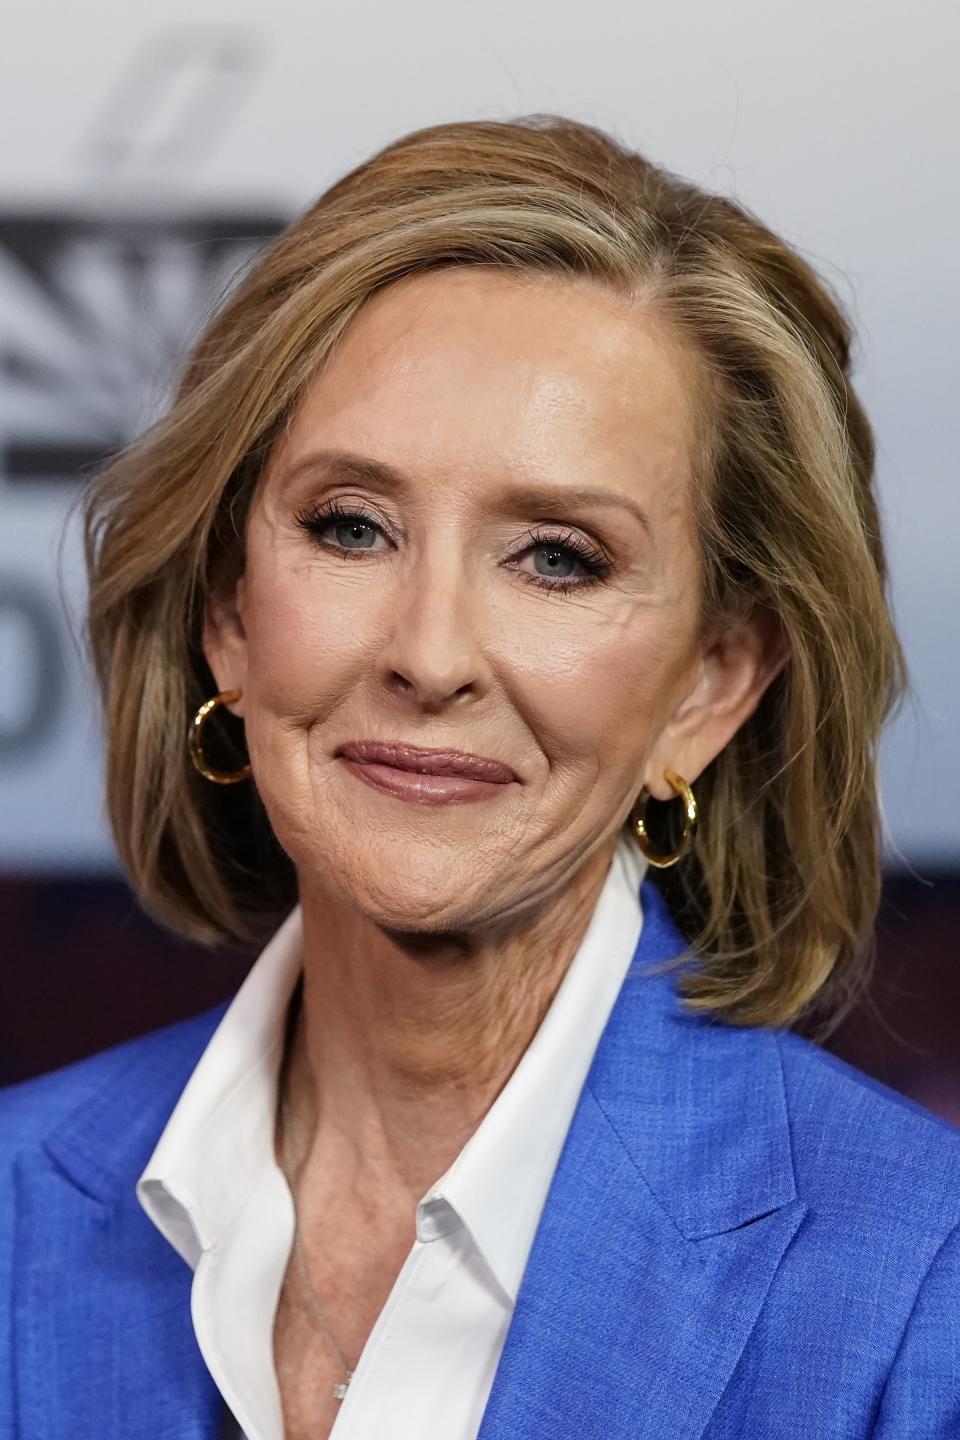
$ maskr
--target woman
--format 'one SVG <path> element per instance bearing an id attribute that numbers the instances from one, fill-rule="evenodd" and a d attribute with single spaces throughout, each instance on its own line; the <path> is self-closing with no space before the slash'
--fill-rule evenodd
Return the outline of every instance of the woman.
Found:
<path id="1" fill-rule="evenodd" d="M 146 907 L 180 933 L 268 943 L 232 1003 L 18 1088 L 4 1098 L 15 1365 L 8 1430 L 21 1437 L 472 1437 L 944 1437 L 960 1433 L 960 1134 L 795 1033 L 801 1017 L 825 1035 L 861 988 L 878 891 L 877 733 L 903 682 L 874 498 L 872 433 L 847 375 L 851 332 L 837 303 L 803 260 L 739 206 L 683 182 L 588 126 L 541 116 L 438 126 L 400 139 L 332 187 L 248 275 L 198 342 L 171 413 L 95 482 L 86 497 L 92 650 L 105 702 L 109 812 L 125 866 Z"/>

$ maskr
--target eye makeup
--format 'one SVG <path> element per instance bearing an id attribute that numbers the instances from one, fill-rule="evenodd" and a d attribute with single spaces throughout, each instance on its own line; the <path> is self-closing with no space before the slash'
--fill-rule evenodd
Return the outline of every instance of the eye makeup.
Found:
<path id="1" fill-rule="evenodd" d="M 580 533 L 567 527 L 561 527 L 558 533 L 539 528 L 528 531 L 525 546 L 511 554 L 505 565 L 532 552 L 545 551 L 553 564 L 555 559 L 572 561 L 586 573 L 577 577 L 561 574 L 552 578 L 547 574 L 530 572 L 511 566 L 522 580 L 554 593 L 567 594 L 602 582 L 613 567 L 612 562 L 598 546 Z M 295 513 L 295 521 L 319 547 L 346 560 L 362 559 L 374 552 L 372 544 L 352 546 L 336 538 L 332 544 L 327 534 L 330 530 L 350 533 L 365 532 L 375 539 L 375 532 L 386 533 L 382 524 L 358 502 L 351 500 L 347 506 L 335 499 L 322 504 L 312 503 Z"/>

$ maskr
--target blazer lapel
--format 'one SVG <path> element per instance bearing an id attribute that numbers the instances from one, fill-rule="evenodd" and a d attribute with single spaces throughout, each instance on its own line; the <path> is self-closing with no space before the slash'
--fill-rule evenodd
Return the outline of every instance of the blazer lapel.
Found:
<path id="1" fill-rule="evenodd" d="M 60 1123 L 35 1156 L 22 1157 L 15 1178 L 14 1324 L 17 1440 L 73 1440 L 82 1435 L 102 1440 L 217 1440 L 225 1407 L 194 1340 L 190 1308 L 192 1272 L 145 1216 L 136 1198 L 135 1183 L 198 1055 L 223 1011 L 221 1007 L 188 1026 L 170 1030 L 168 1046 L 146 1046 L 118 1077 Z"/>
<path id="2" fill-rule="evenodd" d="M 682 1012 L 671 975 L 648 972 L 684 948 L 658 893 L 649 881 L 643 886 L 644 922 L 637 953 L 598 1048 L 561 1155 L 527 1265 L 478 1440 L 605 1439 L 622 1434 L 634 1440 L 693 1440 L 702 1435 L 754 1326 L 778 1266 L 808 1206 L 797 1198 L 779 1053 L 771 1032 L 721 1024 Z"/>
<path id="3" fill-rule="evenodd" d="M 780 1261 L 808 1207 L 797 1198 L 778 1050 L 771 1032 L 714 1023 L 681 1011 L 671 976 L 650 972 L 683 948 L 654 885 L 644 883 L 641 941 L 594 1058 L 565 1143 L 530 1255 L 478 1440 L 608 1440 L 619 1434 L 635 1440 L 698 1440 L 747 1342 Z M 161 1044 L 135 1047 L 127 1067 L 48 1135 L 38 1158 L 23 1159 L 17 1174 L 14 1298 L 15 1387 L 18 1440 L 217 1440 L 225 1408 L 196 1344 L 190 1314 L 191 1271 L 150 1223 L 136 1200 L 134 1184 L 224 1008 L 219 1007 L 186 1026 L 172 1027 Z"/>

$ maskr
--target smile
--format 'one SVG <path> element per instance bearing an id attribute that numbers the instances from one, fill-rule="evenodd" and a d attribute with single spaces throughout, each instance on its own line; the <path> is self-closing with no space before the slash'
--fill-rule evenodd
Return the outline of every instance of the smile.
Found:
<path id="1" fill-rule="evenodd" d="M 342 754 L 339 759 L 348 771 L 373 789 L 410 802 L 428 805 L 461 804 L 490 798 L 509 790 L 513 782 L 483 780 L 464 775 L 429 774 L 380 762 L 354 760 Z"/>

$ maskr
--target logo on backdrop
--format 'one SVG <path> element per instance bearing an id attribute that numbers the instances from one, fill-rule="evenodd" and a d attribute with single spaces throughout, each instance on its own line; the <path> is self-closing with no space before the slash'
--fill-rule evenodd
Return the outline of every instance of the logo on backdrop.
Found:
<path id="1" fill-rule="evenodd" d="M 180 364 L 193 337 L 282 221 L 276 216 L 251 213 L 211 217 L 77 216 L 49 213 L 0 215 L 0 512 L 3 516 L 0 561 L 0 669 L 5 678 L 0 711 L 0 766 L 11 765 L 49 744 L 57 728 L 59 707 L 65 702 L 59 590 L 53 569 L 36 564 L 40 556 L 56 561 L 55 528 L 65 517 L 69 500 L 91 470 L 141 430 L 166 405 Z"/>
<path id="2" fill-rule="evenodd" d="M 274 218 L 247 214 L 211 219 L 0 215 L 0 473 L 8 486 L 78 482 L 86 471 L 122 445 L 164 406 L 186 347 L 238 275 L 280 223 Z"/>
<path id="3" fill-rule="evenodd" d="M 110 855 L 101 814 L 97 723 L 79 643 L 85 583 L 77 525 L 65 523 L 86 477 L 165 409 L 189 345 L 242 273 L 287 220 L 270 205 L 223 206 L 187 201 L 187 177 L 250 94 L 252 73 L 263 61 L 260 32 L 241 27 L 189 25 L 151 31 L 132 61 L 106 87 L 94 113 L 67 135 L 84 195 L 29 209 L 0 203 L 0 795 L 0 864 L 85 867 Z"/>

